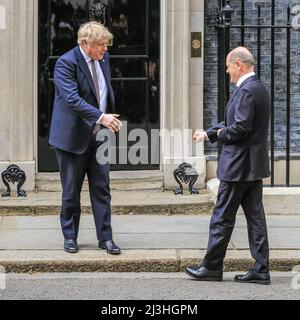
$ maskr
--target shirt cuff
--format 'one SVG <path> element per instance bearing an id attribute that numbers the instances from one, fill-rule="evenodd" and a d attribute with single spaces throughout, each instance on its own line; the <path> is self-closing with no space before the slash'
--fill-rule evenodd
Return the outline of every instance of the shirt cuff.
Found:
<path id="1" fill-rule="evenodd" d="M 205 138 L 206 136 L 206 141 L 210 141 L 206 132 L 204 130 Z"/>
<path id="2" fill-rule="evenodd" d="M 103 118 L 105 114 L 106 113 L 102 113 L 102 114 L 96 123 L 97 124 L 101 124 Z"/>

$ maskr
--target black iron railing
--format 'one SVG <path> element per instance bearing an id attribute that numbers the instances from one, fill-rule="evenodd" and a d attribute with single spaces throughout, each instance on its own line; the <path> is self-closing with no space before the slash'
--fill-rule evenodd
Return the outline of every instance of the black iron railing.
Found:
<path id="1" fill-rule="evenodd" d="M 245 37 L 246 33 L 246 29 L 251 29 L 256 30 L 257 54 L 257 67 L 256 71 L 259 78 L 261 76 L 262 58 L 262 30 L 270 31 L 270 86 L 271 108 L 270 131 L 270 150 L 271 172 L 271 186 L 275 186 L 275 181 L 274 177 L 275 169 L 275 109 L 274 105 L 275 99 L 275 62 L 276 52 L 275 48 L 276 34 L 276 30 L 286 31 L 286 50 L 285 54 L 286 60 L 286 85 L 286 144 L 285 152 L 286 168 L 286 175 L 285 184 L 288 188 L 291 184 L 290 182 L 291 174 L 290 166 L 291 158 L 291 100 L 291 32 L 293 28 L 291 21 L 291 11 L 289 3 L 283 10 L 286 10 L 286 24 L 276 25 L 275 9 L 276 5 L 275 0 L 270 1 L 271 18 L 270 20 L 271 24 L 263 24 L 262 20 L 261 10 L 262 2 L 256 2 L 257 16 L 255 24 L 245 24 L 245 0 L 240 0 L 240 24 L 232 24 L 232 15 L 236 9 L 231 4 L 231 0 L 220 0 L 218 3 L 218 10 L 216 27 L 218 31 L 218 120 L 223 122 L 224 116 L 224 107 L 229 98 L 230 90 L 229 76 L 226 73 L 226 57 L 230 50 L 230 38 L 233 30 L 239 30 L 241 36 L 239 44 L 242 46 L 246 45 Z"/>

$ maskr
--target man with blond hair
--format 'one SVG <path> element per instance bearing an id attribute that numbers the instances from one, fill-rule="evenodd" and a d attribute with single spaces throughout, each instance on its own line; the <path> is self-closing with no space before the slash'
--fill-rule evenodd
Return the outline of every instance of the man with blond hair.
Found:
<path id="1" fill-rule="evenodd" d="M 217 200 L 211 220 L 207 252 L 200 266 L 186 268 L 186 272 L 195 279 L 205 281 L 221 281 L 223 274 L 223 262 L 235 223 L 236 214 L 240 205 L 242 206 L 247 222 L 250 251 L 255 262 L 250 271 L 243 275 L 236 275 L 235 281 L 247 283 L 270 284 L 269 265 L 269 249 L 265 214 L 262 201 L 263 187 L 263 178 L 270 176 L 267 138 L 268 134 L 270 110 L 270 98 L 266 88 L 256 76 L 254 72 L 255 59 L 248 49 L 239 47 L 229 53 L 226 63 L 227 71 L 236 87 L 226 107 L 225 116 L 225 121 L 204 132 L 195 132 L 194 141 L 200 142 L 207 140 L 213 143 L 218 141 L 223 145 L 219 161 L 217 173 L 220 183 Z"/>
<path id="2" fill-rule="evenodd" d="M 87 173 L 90 197 L 97 234 L 99 248 L 104 249 L 110 254 L 120 254 L 120 249 L 114 242 L 112 238 L 111 217 L 111 199 L 109 181 L 109 163 L 98 163 L 96 155 L 101 142 L 97 141 L 96 136 L 99 130 L 106 128 L 117 133 L 121 127 L 119 115 L 115 114 L 115 103 L 113 90 L 111 85 L 110 64 L 107 48 L 113 37 L 106 27 L 96 22 L 88 22 L 80 27 L 78 34 L 78 46 L 66 53 L 58 59 L 54 72 L 55 96 L 49 142 L 55 149 L 59 167 L 62 187 L 62 202 L 60 218 L 64 241 L 64 251 L 71 253 L 78 252 L 77 239 L 78 235 L 81 209 L 80 197 L 83 181 Z"/>

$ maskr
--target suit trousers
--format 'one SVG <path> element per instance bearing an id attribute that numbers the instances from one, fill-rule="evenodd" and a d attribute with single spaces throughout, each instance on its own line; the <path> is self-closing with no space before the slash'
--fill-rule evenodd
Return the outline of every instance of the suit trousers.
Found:
<path id="1" fill-rule="evenodd" d="M 62 230 L 65 239 L 70 239 L 77 240 L 79 228 L 81 209 L 81 204 L 80 200 L 82 187 L 85 176 L 87 174 L 89 186 L 89 191 L 98 241 L 112 240 L 111 217 L 111 200 L 109 175 L 110 167 L 109 163 L 105 164 L 99 164 L 96 157 L 97 151 L 101 143 L 96 140 L 96 135 L 92 136 L 87 151 L 80 155 L 66 152 L 62 150 L 56 149 L 56 155 L 59 167 L 62 187 L 62 201 L 60 218 Z"/>
<path id="2" fill-rule="evenodd" d="M 221 270 L 223 267 L 223 262 L 235 223 L 236 216 L 239 206 L 242 206 L 247 222 L 248 235 L 249 245 L 252 257 L 256 260 L 252 269 L 258 272 L 269 272 L 269 250 L 267 228 L 265 214 L 262 201 L 263 191 L 263 183 L 261 179 L 257 181 L 243 182 L 229 182 L 221 181 L 219 188 L 217 200 L 210 223 L 209 238 L 206 256 L 201 264 L 211 270 Z"/>

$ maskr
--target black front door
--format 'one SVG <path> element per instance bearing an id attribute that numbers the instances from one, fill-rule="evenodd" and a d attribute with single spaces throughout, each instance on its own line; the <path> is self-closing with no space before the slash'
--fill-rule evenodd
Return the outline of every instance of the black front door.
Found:
<path id="1" fill-rule="evenodd" d="M 121 140 L 117 135 L 117 162 L 111 166 L 113 170 L 122 170 L 155 169 L 159 168 L 158 157 L 153 157 L 153 153 L 159 155 L 157 134 L 152 135 L 157 138 L 151 143 L 151 131 L 159 129 L 160 119 L 159 74 L 160 52 L 160 0 L 104 0 L 100 1 L 84 0 L 39 0 L 39 89 L 38 104 L 39 108 L 38 115 L 38 154 L 39 172 L 47 172 L 58 171 L 54 150 L 48 146 L 48 137 L 53 105 L 54 92 L 53 81 L 53 73 L 55 64 L 58 58 L 77 44 L 77 32 L 80 25 L 90 19 L 92 6 L 100 2 L 106 6 L 105 15 L 106 25 L 114 35 L 113 45 L 109 50 L 111 57 L 112 84 L 115 92 L 117 113 L 121 114 L 121 120 L 127 122 L 127 135 L 134 141 L 124 143 L 124 134 Z M 149 139 L 142 147 L 147 152 L 148 160 L 141 163 L 132 163 L 128 161 L 120 160 L 119 154 L 141 152 L 140 143 L 138 148 L 134 148 L 135 144 L 139 142 L 139 138 L 133 139 L 137 134 L 129 134 L 136 129 L 142 129 Z"/>

